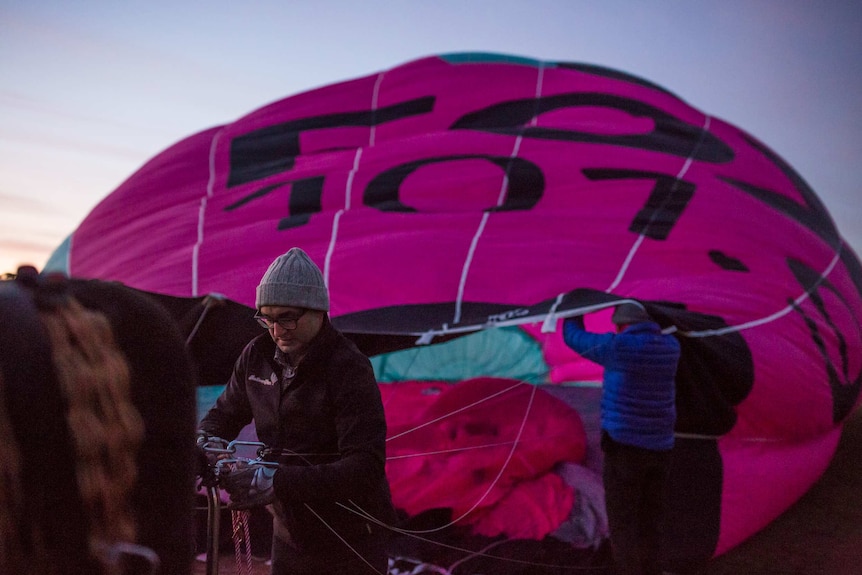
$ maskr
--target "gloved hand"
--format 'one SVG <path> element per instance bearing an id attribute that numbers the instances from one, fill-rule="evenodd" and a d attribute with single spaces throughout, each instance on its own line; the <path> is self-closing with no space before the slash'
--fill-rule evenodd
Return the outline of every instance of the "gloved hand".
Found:
<path id="1" fill-rule="evenodd" d="M 201 446 L 208 441 L 210 436 L 206 431 L 198 429 L 195 434 L 196 438 L 196 445 Z"/>
<path id="2" fill-rule="evenodd" d="M 218 460 L 218 454 L 207 451 L 207 447 L 214 445 L 217 447 L 227 443 L 219 438 L 209 436 L 205 431 L 199 430 L 196 433 L 196 475 L 202 479 L 201 483 L 198 488 L 202 486 L 212 487 L 216 485 L 217 481 L 214 470 L 216 464 Z"/>
<path id="3" fill-rule="evenodd" d="M 217 479 L 214 472 L 214 467 L 211 462 L 209 456 L 199 445 L 196 449 L 196 476 L 201 478 L 199 489 L 201 486 L 212 487 L 217 484 Z"/>
<path id="4" fill-rule="evenodd" d="M 267 505 L 275 501 L 275 496 L 273 482 L 277 468 L 258 465 L 251 465 L 228 471 L 222 471 L 219 477 L 219 485 L 229 493 L 231 501 L 227 508 L 238 510 Z"/>

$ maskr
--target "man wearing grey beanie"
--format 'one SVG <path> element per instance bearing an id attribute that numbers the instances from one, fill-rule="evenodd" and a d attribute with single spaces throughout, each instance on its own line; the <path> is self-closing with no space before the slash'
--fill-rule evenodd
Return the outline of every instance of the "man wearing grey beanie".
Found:
<path id="1" fill-rule="evenodd" d="M 230 493 L 232 510 L 267 505 L 274 517 L 272 575 L 295 575 L 327 572 L 358 573 L 387 573 L 386 531 L 368 517 L 391 526 L 396 519 L 385 471 L 386 422 L 381 397 L 369 359 L 329 322 L 329 295 L 321 270 L 302 249 L 295 247 L 272 261 L 256 289 L 256 319 L 267 332 L 253 339 L 241 353 L 225 391 L 200 423 L 202 433 L 227 440 L 235 438 L 244 426 L 254 420 L 257 435 L 278 466 L 251 466 L 220 475 L 219 484 Z"/>

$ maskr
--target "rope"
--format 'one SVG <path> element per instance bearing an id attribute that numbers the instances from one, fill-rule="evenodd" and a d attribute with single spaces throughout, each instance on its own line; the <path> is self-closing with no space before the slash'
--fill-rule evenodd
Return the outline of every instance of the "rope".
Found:
<path id="1" fill-rule="evenodd" d="M 207 316 L 209 311 L 213 308 L 225 305 L 225 296 L 217 293 L 212 293 L 207 295 L 202 302 L 203 309 L 196 323 L 187 337 L 185 343 L 187 347 L 190 345 Z"/>
<path id="2" fill-rule="evenodd" d="M 232 536 L 235 553 L 235 557 L 238 575 L 252 575 L 252 561 L 251 542 L 249 524 L 250 512 L 246 510 L 233 510 L 231 513 L 232 525 Z"/>

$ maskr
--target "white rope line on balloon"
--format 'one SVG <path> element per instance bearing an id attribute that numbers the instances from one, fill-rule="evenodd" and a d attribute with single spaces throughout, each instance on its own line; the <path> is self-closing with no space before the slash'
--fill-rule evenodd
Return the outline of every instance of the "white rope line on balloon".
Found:
<path id="1" fill-rule="evenodd" d="M 463 265 L 456 296 L 453 323 L 457 325 L 461 320 L 463 300 L 467 279 L 479 241 L 482 235 L 492 212 L 484 211 L 476 231 L 473 236 Z M 508 173 L 504 173 L 496 205 L 498 207 L 503 205 L 508 191 L 509 183 Z M 544 63 L 539 63 L 535 94 L 535 99 L 538 104 L 542 91 L 544 72 Z M 512 151 L 509 158 L 513 159 L 517 158 L 523 138 L 522 132 L 515 139 Z M 537 115 L 534 114 L 527 126 L 535 126 L 537 122 Z"/>
<path id="2" fill-rule="evenodd" d="M 841 260 L 843 247 L 839 247 L 826 267 L 820 274 L 817 281 L 809 288 L 796 297 L 792 303 L 769 315 L 742 323 L 730 325 L 724 327 L 704 330 L 682 330 L 673 324 L 661 331 L 666 334 L 676 333 L 683 337 L 696 338 L 703 338 L 724 335 L 758 327 L 775 321 L 793 312 L 796 307 L 801 306 L 832 272 Z M 622 299 L 613 302 L 584 307 L 558 314 L 555 312 L 557 304 L 553 306 L 544 319 L 542 327 L 542 333 L 554 332 L 556 328 L 556 320 L 578 315 L 584 315 L 604 308 L 618 305 L 622 303 L 632 303 L 644 307 L 640 302 L 630 299 Z M 564 294 L 559 294 L 556 301 L 560 302 Z"/>
<path id="3" fill-rule="evenodd" d="M 360 160 L 364 149 L 360 147 L 356 150 L 352 167 L 348 174 L 346 185 L 344 207 L 345 210 L 350 210 L 352 205 L 352 190 L 355 176 L 359 168 Z"/>
<path id="4" fill-rule="evenodd" d="M 566 293 L 561 293 L 557 297 L 555 302 L 547 313 L 540 321 L 542 322 L 541 333 L 552 333 L 556 331 L 556 324 L 557 320 L 584 315 L 602 310 L 610 307 L 614 307 L 622 304 L 629 303 L 645 309 L 642 303 L 636 300 L 628 298 L 622 298 L 613 301 L 584 306 L 557 314 L 556 310 Z"/>
<path id="5" fill-rule="evenodd" d="M 627 254 L 625 259 L 616 277 L 609 287 L 605 290 L 608 294 L 618 287 L 627 271 L 634 257 L 644 240 L 644 234 L 640 233 Z"/>
<path id="6" fill-rule="evenodd" d="M 222 128 L 216 132 L 211 142 L 208 161 L 208 165 L 209 175 L 206 190 L 206 196 L 210 198 L 213 197 L 216 175 L 216 158 L 217 144 L 224 129 Z"/>
<path id="7" fill-rule="evenodd" d="M 204 226 L 207 206 L 209 198 L 213 197 L 216 174 L 216 166 L 215 159 L 218 141 L 223 130 L 218 130 L 211 141 L 208 160 L 208 178 L 205 195 L 201 198 L 198 210 L 197 235 L 196 242 L 192 250 L 191 273 L 191 296 L 196 298 L 199 294 L 199 260 L 200 250 L 204 240 Z"/>
<path id="8" fill-rule="evenodd" d="M 769 315 L 742 323 L 730 325 L 724 327 L 704 330 L 682 330 L 673 324 L 663 329 L 662 333 L 667 334 L 676 333 L 683 337 L 696 338 L 703 338 L 724 335 L 758 327 L 770 323 L 783 317 L 794 311 L 795 307 L 801 306 L 832 272 L 841 260 L 843 247 L 839 247 L 826 267 L 820 274 L 817 281 L 809 288 L 796 297 L 792 303 Z M 575 313 L 570 312 L 555 314 L 556 307 L 552 307 L 543 323 L 542 333 L 553 332 L 556 328 L 556 320 L 570 316 L 583 315 L 608 307 L 618 305 L 622 303 L 633 303 L 643 307 L 640 302 L 630 299 L 623 299 L 613 302 L 579 308 Z M 564 294 L 560 294 L 557 299 L 560 300 Z"/>
<path id="9" fill-rule="evenodd" d="M 377 111 L 380 86 L 381 85 L 385 75 L 385 71 L 378 74 L 373 89 L 371 107 L 372 113 Z M 369 137 L 369 147 L 373 147 L 375 145 L 376 135 L 376 122 L 372 122 Z"/>
<path id="10" fill-rule="evenodd" d="M 418 337 L 415 345 L 419 346 L 430 344 L 436 336 L 441 336 L 470 333 L 492 328 L 518 326 L 539 323 L 543 323 L 543 331 L 547 326 L 551 326 L 550 332 L 555 331 L 555 320 L 561 319 L 590 313 L 625 303 L 631 303 L 643 308 L 643 304 L 637 300 L 626 298 L 581 307 L 557 313 L 556 309 L 566 294 L 562 293 L 556 297 L 556 301 L 548 312 L 536 313 L 532 315 L 522 315 L 509 319 L 457 327 L 452 327 L 445 323 L 439 329 L 431 329 L 421 332 L 408 332 L 404 335 L 414 335 Z"/>
<path id="11" fill-rule="evenodd" d="M 203 241 L 205 216 L 208 199 L 206 196 L 201 198 L 198 210 L 197 239 L 192 251 L 191 274 L 191 293 L 192 297 L 198 297 L 199 293 L 198 281 L 199 265 L 199 254 Z"/>
<path id="12" fill-rule="evenodd" d="M 336 212 L 332 217 L 332 231 L 329 236 L 329 243 L 326 247 L 326 255 L 323 259 L 323 282 L 329 289 L 329 274 L 332 267 L 332 256 L 335 252 L 335 244 L 338 239 L 338 231 L 341 221 L 341 217 L 346 211 L 350 209 L 350 194 L 353 189 L 353 177 L 359 168 L 359 161 L 362 156 L 362 148 L 358 148 L 353 158 L 353 167 L 350 168 L 350 172 L 347 176 L 347 182 L 344 188 L 344 207 Z"/>
<path id="13" fill-rule="evenodd" d="M 337 239 L 339 223 L 343 213 L 350 210 L 352 206 L 352 192 L 355 176 L 358 171 L 363 151 L 363 147 L 358 147 L 355 153 L 352 167 L 348 174 L 345 186 L 345 192 L 344 207 L 336 212 L 333 218 L 333 226 L 330 239 L 325 257 L 323 272 L 325 285 L 329 288 L 330 282 L 331 260 L 334 252 Z M 371 104 L 372 113 L 377 110 L 379 91 L 385 72 L 378 73 L 372 93 Z M 372 121 L 370 126 L 368 147 L 372 147 L 375 145 L 376 133 L 376 124 Z"/>
<path id="14" fill-rule="evenodd" d="M 329 278 L 331 266 L 331 259 L 334 252 L 336 242 L 338 234 L 340 219 L 341 215 L 344 213 L 344 209 L 336 211 L 333 217 L 332 228 L 331 235 L 324 261 L 324 268 L 323 272 L 325 285 L 329 288 Z"/>
<path id="15" fill-rule="evenodd" d="M 471 241 L 467 256 L 463 265 L 458 287 L 455 305 L 455 313 L 453 319 L 453 323 L 457 324 L 461 321 L 462 305 L 466 281 L 479 239 L 483 232 L 490 214 L 485 211 L 481 217 L 479 225 Z M 507 179 L 504 175 L 504 186 Z"/>
<path id="16" fill-rule="evenodd" d="M 651 215 L 648 224 L 644 227 L 644 231 L 638 236 L 626 257 L 616 277 L 612 283 L 605 291 L 609 293 L 618 287 L 625 275 L 634 257 L 644 240 L 645 236 L 645 232 L 655 220 L 659 213 L 657 208 Z M 697 142 L 692 148 L 689 154 L 675 178 L 676 182 L 682 179 L 689 169 L 693 162 L 693 157 L 704 141 L 704 136 L 708 132 L 711 121 L 711 116 L 705 115 L 704 123 L 701 130 L 701 136 Z M 661 207 L 671 199 L 671 194 L 668 194 Z"/>
<path id="17" fill-rule="evenodd" d="M 557 318 L 556 315 L 556 311 L 562 301 L 564 294 L 559 294 L 549 310 L 547 315 L 543 321 L 540 333 L 550 333 L 555 331 Z M 543 342 L 543 354 L 545 344 Z"/>
<path id="18" fill-rule="evenodd" d="M 820 275 L 818 281 L 813 284 L 810 288 L 795 298 L 792 305 L 789 304 L 780 310 L 768 316 L 755 320 L 718 329 L 703 330 L 697 331 L 679 331 L 680 335 L 688 337 L 702 337 L 717 336 L 745 330 L 769 323 L 778 319 L 794 311 L 794 307 L 799 306 L 810 297 L 811 293 L 831 274 L 841 257 L 842 248 L 840 246 L 827 267 Z"/>
<path id="19" fill-rule="evenodd" d="M 345 190 L 345 207 L 336 211 L 333 217 L 331 234 L 326 253 L 322 272 L 324 277 L 324 282 L 328 289 L 330 284 L 331 261 L 333 256 L 337 240 L 340 223 L 340 219 L 344 213 L 350 209 L 352 188 L 354 176 L 358 168 L 362 154 L 362 148 L 358 148 L 355 154 L 353 165 L 347 179 Z"/>
<path id="20" fill-rule="evenodd" d="M 527 324 L 541 323 L 550 325 L 557 319 L 582 315 L 624 303 L 632 303 L 642 307 L 641 303 L 632 299 L 622 298 L 611 302 L 591 305 L 549 315 L 549 312 L 543 312 L 532 315 L 525 315 L 510 319 L 456 327 L 452 327 L 445 323 L 438 329 L 431 329 L 421 332 L 409 332 L 404 334 L 418 336 L 415 345 L 420 346 L 430 344 L 436 336 L 440 336 L 471 333 L 491 328 L 519 326 Z M 557 298 L 562 298 L 566 294 L 562 294 Z M 556 331 L 551 328 L 551 332 Z"/>

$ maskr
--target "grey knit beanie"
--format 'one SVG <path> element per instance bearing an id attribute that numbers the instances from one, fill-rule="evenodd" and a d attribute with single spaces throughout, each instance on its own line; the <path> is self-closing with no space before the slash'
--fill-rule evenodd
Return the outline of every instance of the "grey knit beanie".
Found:
<path id="1" fill-rule="evenodd" d="M 647 312 L 639 305 L 631 303 L 625 303 L 616 307 L 611 319 L 612 323 L 616 325 L 624 325 L 644 322 L 653 321 Z"/>
<path id="2" fill-rule="evenodd" d="M 321 270 L 302 249 L 295 247 L 273 261 L 263 276 L 256 290 L 256 306 L 259 310 L 263 306 L 287 306 L 329 311 L 329 296 Z"/>

